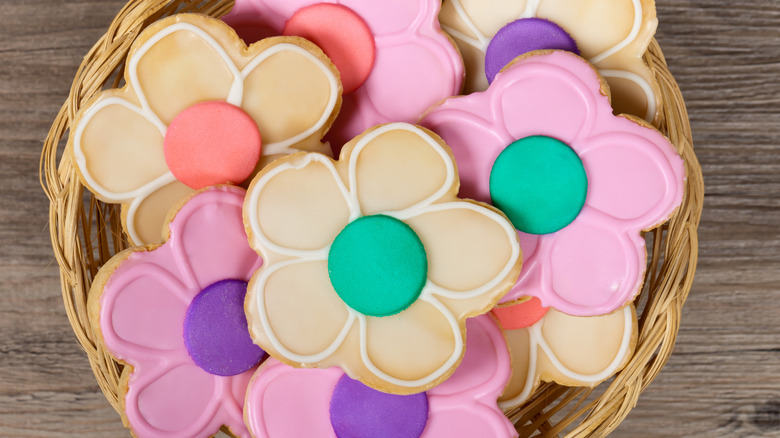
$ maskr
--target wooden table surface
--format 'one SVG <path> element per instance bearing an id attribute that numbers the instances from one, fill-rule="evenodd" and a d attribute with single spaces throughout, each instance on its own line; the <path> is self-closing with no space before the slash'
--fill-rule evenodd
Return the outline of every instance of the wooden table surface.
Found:
<path id="1" fill-rule="evenodd" d="M 657 380 L 641 395 L 638 405 L 613 435 L 619 437 L 780 437 L 780 152 L 780 0 L 656 0 L 660 25 L 657 37 L 686 99 L 693 128 L 695 149 L 703 168 L 706 191 L 704 216 L 700 229 L 700 257 L 694 286 L 684 310 L 676 350 Z M 104 398 L 66 320 L 47 224 L 48 203 L 37 181 L 41 145 L 55 114 L 65 98 L 79 62 L 122 5 L 122 0 L 0 0 L 0 273 L 0 437 L 87 437 L 130 436 Z"/>

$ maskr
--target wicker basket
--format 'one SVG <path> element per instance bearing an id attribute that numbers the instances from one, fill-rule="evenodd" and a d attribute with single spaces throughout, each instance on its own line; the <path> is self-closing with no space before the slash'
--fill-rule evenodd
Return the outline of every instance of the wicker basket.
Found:
<path id="1" fill-rule="evenodd" d="M 530 401 L 507 414 L 517 425 L 520 436 L 603 436 L 615 429 L 635 405 L 640 394 L 665 365 L 674 347 L 683 305 L 690 290 L 697 261 L 697 232 L 703 201 L 702 173 L 692 146 L 689 120 L 679 88 L 667 67 L 660 48 L 654 40 L 645 58 L 659 81 L 664 107 L 658 128 L 669 137 L 684 159 L 687 175 L 686 189 L 681 206 L 667 224 L 648 234 L 648 269 L 644 287 L 636 303 L 639 310 L 639 334 L 636 352 L 627 365 L 617 376 L 595 388 L 569 388 L 553 384 L 543 384 Z M 234 1 L 132 0 L 118 13 L 108 30 L 86 56 L 77 73 L 68 98 L 57 115 L 46 140 L 41 157 L 41 182 L 50 200 L 49 222 L 53 247 L 60 270 L 62 291 L 66 312 L 78 340 L 87 355 L 98 383 L 110 403 L 119 411 L 120 378 L 124 369 L 97 342 L 87 314 L 87 295 L 97 270 L 113 255 L 129 246 L 122 234 L 119 206 L 105 204 L 95 199 L 80 183 L 72 163 L 66 155 L 57 163 L 74 116 L 86 102 L 104 88 L 118 86 L 123 74 L 125 58 L 133 42 L 144 28 L 159 18 L 179 12 L 198 12 L 218 17 L 229 11 Z"/>

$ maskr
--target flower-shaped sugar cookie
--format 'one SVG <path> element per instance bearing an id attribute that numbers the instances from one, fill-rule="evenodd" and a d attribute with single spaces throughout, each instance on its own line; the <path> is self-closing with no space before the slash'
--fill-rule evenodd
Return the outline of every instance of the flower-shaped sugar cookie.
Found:
<path id="1" fill-rule="evenodd" d="M 319 369 L 295 369 L 269 358 L 258 370 L 249 385 L 244 413 L 250 431 L 255 438 L 317 437 L 322 438 L 350 437 L 401 438 L 478 437 L 516 437 L 517 432 L 498 407 L 496 401 L 506 386 L 510 375 L 510 364 L 506 343 L 500 329 L 489 315 L 484 315 L 467 320 L 467 346 L 463 361 L 450 378 L 426 392 L 410 395 L 396 395 L 379 392 L 349 378 L 339 368 Z"/>
<path id="2" fill-rule="evenodd" d="M 281 362 L 300 367 L 340 366 L 352 377 L 376 389 L 403 394 L 423 391 L 443 381 L 455 368 L 462 356 L 465 318 L 487 312 L 515 282 L 522 263 L 516 232 L 500 212 L 482 204 L 457 198 L 458 176 L 449 150 L 437 136 L 411 124 L 397 123 L 375 127 L 345 145 L 339 162 L 315 153 L 290 155 L 270 164 L 252 182 L 243 212 L 251 244 L 267 261 L 250 282 L 246 308 L 251 335 L 255 341 Z"/>
<path id="3" fill-rule="evenodd" d="M 502 302 L 508 303 L 527 297 L 539 297 L 544 305 L 575 316 L 603 315 L 624 306 L 634 298 L 641 288 L 646 257 L 642 231 L 658 226 L 681 204 L 685 174 L 682 160 L 670 142 L 659 132 L 628 116 L 614 116 L 602 82 L 590 64 L 570 52 L 554 51 L 521 58 L 501 72 L 486 92 L 449 99 L 429 112 L 422 123 L 441 136 L 451 146 L 460 171 L 462 196 L 491 203 L 507 214 L 518 230 L 525 260 L 518 283 Z"/>
<path id="4" fill-rule="evenodd" d="M 245 191 L 237 187 L 223 186 L 209 188 L 195 194 L 181 208 L 169 224 L 169 239 L 161 246 L 138 247 L 118 254 L 103 266 L 94 280 L 89 297 L 90 320 L 104 346 L 115 358 L 127 364 L 123 372 L 121 397 L 124 421 L 136 437 L 211 437 L 226 425 L 236 436 L 250 436 L 241 418 L 246 388 L 253 373 L 266 354 L 250 338 L 243 306 L 248 280 L 263 262 L 249 246 L 242 220 L 242 207 Z"/>
<path id="5" fill-rule="evenodd" d="M 75 120 L 68 149 L 82 181 L 102 201 L 122 204 L 123 226 L 134 244 L 160 243 L 163 222 L 171 207 L 194 190 L 215 184 L 240 184 L 274 156 L 302 150 L 328 152 L 330 148 L 320 140 L 335 118 L 341 101 L 341 88 L 336 70 L 322 51 L 309 42 L 297 37 L 271 38 L 246 48 L 230 27 L 220 21 L 199 15 L 181 14 L 154 23 L 141 34 L 129 52 L 125 74 L 126 87 L 102 92 L 84 107 Z"/>
<path id="6" fill-rule="evenodd" d="M 339 69 L 344 85 L 344 106 L 328 136 L 336 153 L 343 144 L 374 125 L 390 122 L 416 122 L 421 114 L 430 106 L 449 96 L 459 94 L 464 76 L 463 63 L 456 48 L 439 26 L 437 16 L 441 6 L 441 0 L 396 0 L 391 2 L 358 0 L 237 0 L 231 12 L 223 18 L 248 42 L 267 35 L 297 35 L 307 38 L 322 48 Z"/>
<path id="7" fill-rule="evenodd" d="M 657 23 L 654 0 L 444 0 L 440 17 L 442 27 L 454 38 L 462 53 L 466 67 L 466 92 L 481 91 L 487 88 L 489 80 L 512 59 L 529 51 L 547 49 L 562 49 L 581 54 L 599 69 L 600 74 L 606 78 L 612 91 L 615 112 L 635 115 L 654 122 L 660 114 L 660 94 L 657 82 L 642 58 L 655 32 Z"/>
<path id="8" fill-rule="evenodd" d="M 498 404 L 504 409 L 509 409 L 525 402 L 534 392 L 541 381 L 551 381 L 568 386 L 584 386 L 593 387 L 612 376 L 626 365 L 635 350 L 637 334 L 636 314 L 633 304 L 607 315 L 588 317 L 575 317 L 541 306 L 538 299 L 534 298 L 522 303 L 492 310 L 504 327 L 512 362 L 512 377 Z"/>

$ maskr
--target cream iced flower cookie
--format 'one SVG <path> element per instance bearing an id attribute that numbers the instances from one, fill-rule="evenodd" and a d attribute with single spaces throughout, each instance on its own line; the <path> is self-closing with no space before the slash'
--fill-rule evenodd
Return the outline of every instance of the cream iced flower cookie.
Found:
<path id="1" fill-rule="evenodd" d="M 517 433 L 512 424 L 503 414 L 496 402 L 510 378 L 510 360 L 502 331 L 488 314 L 467 320 L 467 345 L 463 361 L 450 378 L 425 392 L 409 395 L 388 394 L 367 387 L 345 375 L 343 371 L 335 367 L 327 369 L 302 369 L 290 367 L 270 358 L 258 369 L 249 385 L 244 412 L 248 428 L 255 438 L 315 437 L 320 438 L 354 437 L 397 438 L 486 437 L 503 438 L 516 437 Z"/>
<path id="2" fill-rule="evenodd" d="M 522 57 L 499 73 L 486 92 L 451 98 L 431 110 L 421 123 L 440 135 L 452 149 L 460 171 L 462 196 L 493 204 L 507 215 L 518 231 L 525 259 L 523 269 L 516 285 L 501 301 L 506 304 L 532 297 L 540 298 L 542 305 L 576 316 L 592 316 L 606 314 L 625 306 L 639 293 L 647 263 L 643 232 L 664 223 L 681 203 L 685 173 L 682 160 L 672 144 L 660 133 L 634 117 L 613 115 L 606 89 L 593 67 L 577 55 L 562 50 Z"/>
<path id="3" fill-rule="evenodd" d="M 122 204 L 122 223 L 134 244 L 160 243 L 163 220 L 171 207 L 193 191 L 214 184 L 240 184 L 274 157 L 298 151 L 329 152 L 329 147 L 320 140 L 335 118 L 341 102 L 341 88 L 338 72 L 321 50 L 308 41 L 295 37 L 268 38 L 247 48 L 229 27 L 221 21 L 198 15 L 181 14 L 155 22 L 141 34 L 128 54 L 124 87 L 103 92 L 85 106 L 75 120 L 67 150 L 76 166 L 83 184 L 105 202 Z"/>
<path id="4" fill-rule="evenodd" d="M 587 317 L 570 316 L 551 308 L 542 307 L 538 298 L 533 298 L 522 303 L 494 309 L 492 313 L 497 316 L 505 331 L 512 361 L 512 375 L 505 391 L 501 396 L 499 404 L 503 409 L 509 409 L 528 400 L 542 381 L 558 383 L 562 385 L 594 387 L 623 369 L 635 351 L 637 335 L 637 321 L 636 312 L 633 304 L 606 315 Z"/>
<path id="5" fill-rule="evenodd" d="M 455 46 L 441 29 L 437 18 L 441 5 L 441 0 L 405 0 L 383 1 L 351 0 L 237 0 L 233 9 L 223 19 L 234 27 L 247 43 L 269 35 L 295 35 L 307 38 L 323 49 L 340 71 L 344 88 L 344 105 L 328 137 L 337 153 L 342 145 L 372 126 L 389 122 L 415 122 L 428 107 L 447 97 L 460 93 L 464 75 L 463 63 Z"/>
<path id="6" fill-rule="evenodd" d="M 655 121 L 660 113 L 660 93 L 656 80 L 642 58 L 656 30 L 657 22 L 654 0 L 444 0 L 440 17 L 441 25 L 456 41 L 463 56 L 466 67 L 466 92 L 483 91 L 501 69 L 517 56 L 534 50 L 553 49 L 567 50 L 580 54 L 591 62 L 607 80 L 612 91 L 615 112 L 637 115 L 649 122 Z"/>
<path id="7" fill-rule="evenodd" d="M 117 254 L 101 268 L 91 287 L 88 303 L 91 323 L 105 349 L 118 360 L 128 365 L 123 369 L 120 398 L 123 419 L 136 437 L 211 437 L 225 425 L 235 436 L 248 437 L 249 433 L 243 422 L 242 411 L 247 385 L 254 371 L 266 355 L 250 338 L 243 306 L 248 280 L 263 262 L 249 246 L 242 220 L 243 189 L 231 186 L 209 187 L 195 194 L 186 201 L 169 221 L 167 243 L 134 248 Z"/>
<path id="8" fill-rule="evenodd" d="M 244 218 L 251 244 L 267 262 L 250 281 L 246 310 L 251 334 L 255 342 L 284 364 L 301 367 L 341 366 L 350 377 L 376 389 L 402 394 L 425 391 L 449 377 L 463 356 L 465 318 L 488 312 L 516 281 L 522 262 L 516 231 L 501 212 L 480 203 L 456 198 L 459 177 L 448 147 L 432 132 L 403 122 L 374 127 L 345 145 L 338 162 L 316 153 L 290 155 L 270 164 L 252 181 L 244 208 Z"/>

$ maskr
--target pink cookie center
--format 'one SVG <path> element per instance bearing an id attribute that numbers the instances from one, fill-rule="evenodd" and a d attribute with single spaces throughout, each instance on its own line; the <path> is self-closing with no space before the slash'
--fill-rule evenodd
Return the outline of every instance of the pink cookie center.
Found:
<path id="1" fill-rule="evenodd" d="M 349 8 L 341 5 L 321 3 L 300 9 L 288 20 L 283 31 L 283 35 L 291 35 L 303 37 L 313 42 L 322 49 L 327 56 L 331 59 L 339 71 L 345 94 L 351 93 L 363 84 L 371 72 L 375 59 L 375 45 L 373 35 L 370 29 L 363 19 Z"/>
<path id="2" fill-rule="evenodd" d="M 514 330 L 526 328 L 533 325 L 543 318 L 548 311 L 550 307 L 543 307 L 540 300 L 534 297 L 529 300 L 520 303 L 505 307 L 495 307 L 492 311 L 505 330 Z"/>
<path id="3" fill-rule="evenodd" d="M 211 185 L 231 183 L 239 184 L 248 178 L 254 170 L 260 157 L 261 145 L 261 138 L 256 122 L 244 111 L 238 107 L 223 101 L 207 101 L 190 106 L 177 115 L 168 127 L 164 140 L 164 153 L 166 162 L 173 175 L 182 183 L 194 189 L 200 189 Z"/>

